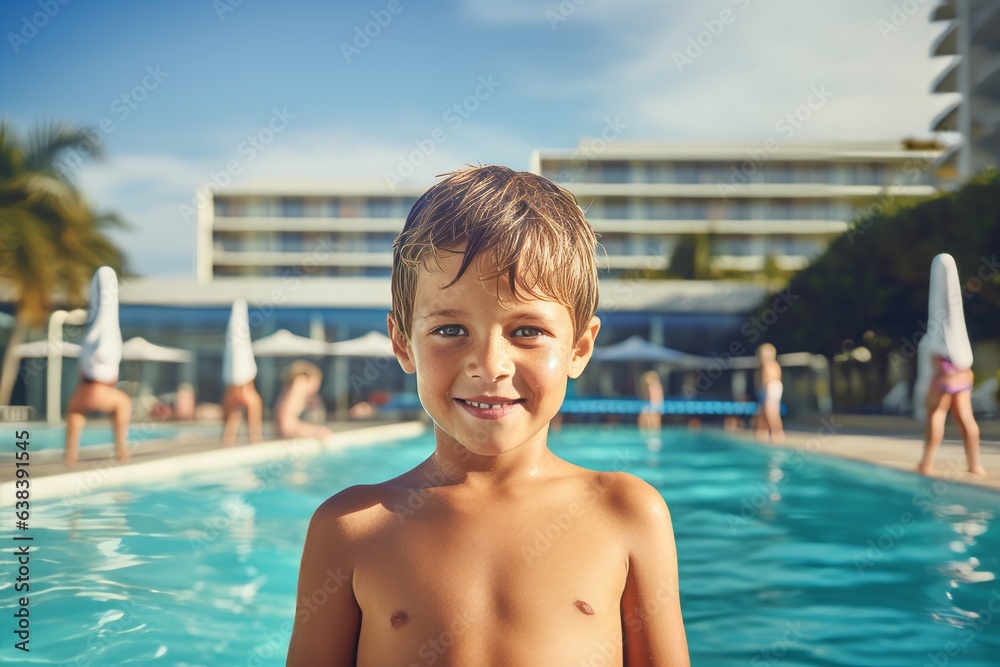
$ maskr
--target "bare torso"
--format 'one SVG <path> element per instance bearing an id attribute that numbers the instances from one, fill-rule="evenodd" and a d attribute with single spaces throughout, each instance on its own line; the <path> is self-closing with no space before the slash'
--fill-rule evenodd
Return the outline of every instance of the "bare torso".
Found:
<path id="1" fill-rule="evenodd" d="M 575 665 L 603 654 L 600 664 L 621 665 L 621 599 L 627 572 L 627 548 L 615 530 L 614 518 L 599 497 L 605 493 L 598 475 L 586 472 L 542 483 L 545 488 L 519 490 L 516 495 L 483 497 L 450 486 L 421 489 L 419 484 L 382 485 L 369 491 L 378 502 L 357 517 L 356 556 L 354 591 L 362 614 L 357 665 Z"/>
<path id="2" fill-rule="evenodd" d="M 337 534 L 339 540 L 317 550 L 330 554 L 309 568 L 326 568 L 326 581 L 341 580 L 342 586 L 331 595 L 348 594 L 354 601 L 336 623 L 340 640 L 356 645 L 358 666 L 463 665 L 623 665 L 623 605 L 636 601 L 628 580 L 630 540 L 635 540 L 636 522 L 629 520 L 628 486 L 637 480 L 621 473 L 596 473 L 563 462 L 557 474 L 507 490 L 492 488 L 477 491 L 460 484 L 441 484 L 433 481 L 433 466 L 426 464 L 398 478 L 379 485 L 351 487 L 328 502 L 329 512 L 316 528 L 320 534 Z M 663 592 L 663 611 L 675 609 L 676 590 Z M 332 568 L 339 562 L 350 575 Z"/>

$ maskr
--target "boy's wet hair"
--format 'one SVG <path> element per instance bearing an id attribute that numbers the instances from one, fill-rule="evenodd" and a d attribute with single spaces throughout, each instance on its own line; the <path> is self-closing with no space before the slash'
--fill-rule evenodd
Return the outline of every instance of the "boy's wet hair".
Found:
<path id="1" fill-rule="evenodd" d="M 558 302 L 568 307 L 574 322 L 575 339 L 579 339 L 596 310 L 598 302 L 598 283 L 596 261 L 596 237 L 574 197 L 570 192 L 539 175 L 494 165 L 465 168 L 445 174 L 445 178 L 422 195 L 410 210 L 403 228 L 393 244 L 392 291 L 392 313 L 396 324 L 405 337 L 409 339 L 418 276 L 428 260 L 437 261 L 442 253 L 463 254 L 462 262 L 457 274 L 448 286 L 457 282 L 478 256 L 487 259 L 477 267 L 496 265 L 493 272 L 478 277 L 483 280 L 506 280 L 515 299 L 525 294 L 531 297 Z"/>

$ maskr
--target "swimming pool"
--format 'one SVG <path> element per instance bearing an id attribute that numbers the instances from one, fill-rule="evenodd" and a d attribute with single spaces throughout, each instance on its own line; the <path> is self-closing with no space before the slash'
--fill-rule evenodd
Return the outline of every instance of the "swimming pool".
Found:
<path id="1" fill-rule="evenodd" d="M 222 437 L 222 427 L 192 424 L 159 424 L 151 422 L 130 423 L 128 439 L 130 444 L 135 444 L 145 441 L 167 439 L 171 440 L 188 435 Z M 41 426 L 36 423 L 9 423 L 4 425 L 5 430 L 14 433 L 23 430 L 29 431 L 31 435 L 31 451 L 48 450 L 63 450 L 65 446 L 65 426 Z M 111 426 L 96 426 L 88 423 L 81 434 L 80 447 L 105 447 L 110 454 L 113 450 L 114 435 Z M 0 443 L 0 455 L 9 455 L 14 453 L 16 440 L 12 438 L 4 438 Z"/>
<path id="2" fill-rule="evenodd" d="M 1000 506 L 1000 495 L 865 465 L 739 442 L 711 432 L 664 431 L 660 444 L 647 442 L 635 429 L 565 429 L 552 437 L 553 450 L 574 462 L 594 468 L 627 470 L 655 484 L 670 502 L 678 545 L 682 598 L 693 664 L 714 666 L 777 665 L 989 665 L 1000 652 L 1000 537 L 993 525 Z M 9 635 L 0 648 L 0 656 L 20 664 L 246 666 L 283 665 L 289 636 L 281 629 L 292 618 L 298 561 L 308 519 L 319 502 L 346 485 L 384 480 L 416 464 L 432 451 L 432 439 L 428 438 L 355 449 L 188 479 L 182 484 L 108 490 L 72 503 L 40 502 L 33 507 L 34 545 L 32 565 L 31 654 L 14 653 Z M 8 566 L 0 590 L 5 617 L 13 602 Z M 0 540 L 11 545 L 10 518 L 0 528 Z"/>

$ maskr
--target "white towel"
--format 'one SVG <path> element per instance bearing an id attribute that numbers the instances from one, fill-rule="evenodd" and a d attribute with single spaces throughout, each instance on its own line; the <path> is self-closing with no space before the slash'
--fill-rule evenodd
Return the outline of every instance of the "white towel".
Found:
<path id="1" fill-rule="evenodd" d="M 95 272 L 90 286 L 88 320 L 89 327 L 81 347 L 79 359 L 80 370 L 86 379 L 105 383 L 112 383 L 117 381 L 122 354 L 123 345 L 119 322 L 119 294 L 117 277 L 113 269 L 104 265 Z"/>
<path id="2" fill-rule="evenodd" d="M 257 367 L 252 349 L 250 333 L 247 301 L 240 297 L 233 304 L 227 328 L 225 342 L 225 349 L 223 361 L 223 383 L 227 386 L 241 386 L 253 380 L 257 373 Z"/>
<path id="3" fill-rule="evenodd" d="M 917 379 L 914 390 L 914 415 L 921 420 L 925 412 L 925 401 L 933 375 L 932 355 L 949 359 L 956 368 L 965 370 L 972 367 L 973 357 L 964 317 L 962 288 L 954 258 L 950 254 L 942 253 L 933 258 L 931 266 L 927 331 L 920 341 L 918 348 Z"/>

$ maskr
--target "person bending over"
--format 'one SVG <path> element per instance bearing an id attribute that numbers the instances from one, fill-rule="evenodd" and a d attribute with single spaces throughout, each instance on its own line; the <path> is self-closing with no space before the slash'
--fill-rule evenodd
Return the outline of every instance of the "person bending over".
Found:
<path id="1" fill-rule="evenodd" d="M 79 359 L 80 380 L 67 405 L 65 453 L 64 459 L 65 465 L 74 466 L 78 463 L 80 438 L 89 413 L 111 414 L 114 437 L 114 456 L 120 462 L 127 462 L 130 458 L 127 446 L 128 429 L 131 417 L 132 400 L 126 393 L 116 388 L 123 347 L 118 314 L 118 282 L 114 270 L 104 265 L 95 272 L 90 287 L 88 321 L 88 329 L 81 347 Z"/>
<path id="2" fill-rule="evenodd" d="M 286 438 L 315 437 L 321 439 L 329 437 L 332 433 L 326 426 L 302 421 L 301 416 L 318 396 L 322 383 L 322 372 L 315 365 L 305 361 L 296 361 L 291 368 L 284 388 L 278 399 L 275 409 L 275 418 L 279 437 Z"/>

